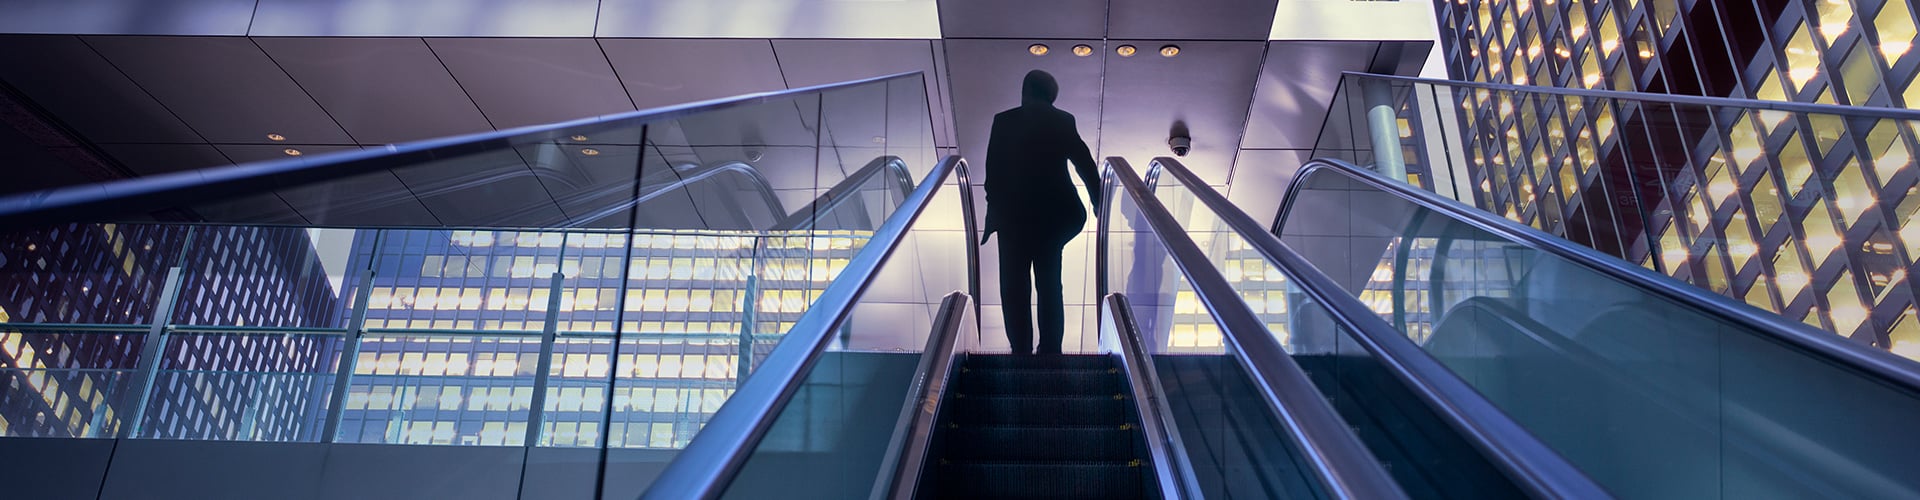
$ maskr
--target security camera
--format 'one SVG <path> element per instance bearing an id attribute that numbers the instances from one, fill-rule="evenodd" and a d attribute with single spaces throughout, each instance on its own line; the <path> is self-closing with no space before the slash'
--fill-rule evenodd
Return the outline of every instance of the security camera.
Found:
<path id="1" fill-rule="evenodd" d="M 1176 120 L 1172 125 L 1169 132 L 1170 137 L 1168 141 L 1169 147 L 1176 156 L 1184 157 L 1191 149 L 1192 142 L 1187 124 L 1182 120 Z"/>
<path id="2" fill-rule="evenodd" d="M 1185 157 L 1191 149 L 1192 139 L 1184 135 L 1175 135 L 1169 139 L 1168 143 L 1173 153 L 1177 156 Z"/>

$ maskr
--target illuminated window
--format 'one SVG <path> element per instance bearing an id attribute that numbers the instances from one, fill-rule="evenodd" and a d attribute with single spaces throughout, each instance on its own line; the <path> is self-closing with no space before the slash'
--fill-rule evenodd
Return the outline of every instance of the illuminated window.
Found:
<path id="1" fill-rule="evenodd" d="M 1881 86 L 1881 79 L 1877 65 L 1872 61 L 1872 57 L 1863 39 L 1856 41 L 1841 67 L 1841 75 L 1844 80 L 1847 102 L 1856 105 L 1864 105 Z"/>
<path id="2" fill-rule="evenodd" d="M 1833 44 L 1837 39 L 1849 30 L 1854 13 L 1849 0 L 1815 0 L 1815 4 L 1818 12 L 1819 24 L 1818 30 L 1829 45 Z"/>
<path id="3" fill-rule="evenodd" d="M 1786 47 L 1787 76 L 1794 84 L 1796 89 L 1805 89 L 1806 85 L 1820 73 L 1820 55 L 1803 25 L 1796 25 Z"/>
<path id="4" fill-rule="evenodd" d="M 1879 48 L 1889 65 L 1894 64 L 1911 49 L 1916 33 L 1916 27 L 1907 1 L 1897 0 L 1886 0 L 1875 19 L 1876 33 L 1880 41 Z"/>
<path id="5" fill-rule="evenodd" d="M 1652 0 L 1650 3 L 1652 20 L 1657 29 L 1664 35 L 1669 29 L 1678 11 L 1677 0 Z"/>
<path id="6" fill-rule="evenodd" d="M 1806 288 L 1810 282 L 1810 278 L 1799 257 L 1800 252 L 1794 242 L 1789 240 L 1776 252 L 1772 263 L 1775 271 L 1774 277 L 1781 296 L 1782 304 L 1791 304 L 1802 290 Z"/>
<path id="7" fill-rule="evenodd" d="M 1614 20 L 1611 10 L 1604 10 L 1597 29 L 1598 41 L 1603 55 L 1610 58 L 1620 48 L 1620 32 Z"/>
<path id="8" fill-rule="evenodd" d="M 1773 71 L 1770 67 L 1760 79 L 1761 81 L 1755 94 L 1755 98 L 1763 100 L 1784 101 L 1788 100 L 1780 84 L 1777 76 L 1775 76 Z"/>
<path id="9" fill-rule="evenodd" d="M 1582 4 L 1578 2 L 1570 4 L 1568 12 L 1568 32 L 1576 43 L 1583 40 L 1587 32 L 1588 24 L 1586 13 Z"/>
<path id="10" fill-rule="evenodd" d="M 1702 265 L 1706 271 L 1706 278 L 1709 288 L 1719 293 L 1724 293 L 1728 291 L 1729 285 L 1725 268 L 1724 257 L 1719 246 L 1710 244 L 1703 254 Z"/>
<path id="11" fill-rule="evenodd" d="M 1782 179 L 1791 195 L 1797 197 L 1804 188 L 1811 177 L 1813 169 L 1804 146 L 1797 131 L 1789 135 L 1785 144 L 1780 151 L 1777 158 L 1781 165 Z"/>
<path id="12" fill-rule="evenodd" d="M 1836 331 L 1845 334 L 1850 334 L 1869 317 L 1869 309 L 1862 300 L 1850 271 L 1843 271 L 1826 293 L 1829 306 L 1830 316 L 1836 327 Z"/>
<path id="13" fill-rule="evenodd" d="M 1845 120 L 1838 115 L 1824 114 L 1808 114 L 1807 117 L 1811 124 L 1814 138 L 1820 154 L 1824 156 L 1830 153 L 1834 145 L 1838 143 L 1846 130 Z"/>
<path id="14" fill-rule="evenodd" d="M 1880 120 L 1873 128 L 1866 138 L 1869 153 L 1877 176 L 1884 182 L 1891 180 L 1900 172 L 1912 164 L 1913 159 L 1909 149 L 1899 132 L 1899 125 L 1891 120 Z M 379 300 L 377 293 L 373 299 Z"/>
<path id="15" fill-rule="evenodd" d="M 1684 269 L 1689 252 L 1686 246 L 1679 236 L 1678 220 L 1674 220 L 1660 233 L 1661 259 L 1669 274 L 1677 275 L 1679 270 Z"/>
<path id="16" fill-rule="evenodd" d="M 1892 353 L 1911 359 L 1920 359 L 1920 313 L 1912 306 L 1908 306 L 1896 319 L 1889 333 L 1889 348 Z"/>
<path id="17" fill-rule="evenodd" d="M 1736 209 L 1732 220 L 1727 223 L 1725 227 L 1727 246 L 1727 252 L 1733 260 L 1733 270 L 1737 273 L 1747 265 L 1753 255 L 1757 253 L 1758 248 L 1748 223 L 1748 218 L 1743 210 Z"/>
<path id="18" fill-rule="evenodd" d="M 1840 211 L 1845 222 L 1844 227 L 1852 227 L 1866 211 L 1876 203 L 1876 193 L 1865 178 L 1865 168 L 1842 168 L 1834 176 L 1833 184 L 1835 195 L 1834 206 Z M 1838 162 L 1842 165 L 1848 165 L 1853 163 L 1851 158 Z"/>
<path id="19" fill-rule="evenodd" d="M 1818 199 L 1800 222 L 1805 232 L 1804 242 L 1807 248 L 1809 259 L 1814 269 L 1819 269 L 1833 252 L 1844 245 L 1843 228 L 1837 227 L 1836 222 L 1828 210 L 1826 200 Z"/>

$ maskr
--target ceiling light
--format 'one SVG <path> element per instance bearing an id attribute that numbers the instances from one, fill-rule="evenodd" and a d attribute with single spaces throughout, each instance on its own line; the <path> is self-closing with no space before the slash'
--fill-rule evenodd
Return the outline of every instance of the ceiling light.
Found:
<path id="1" fill-rule="evenodd" d="M 578 142 L 584 142 L 590 139 L 586 136 L 582 135 L 574 135 L 569 138 L 573 141 Z"/>
<path id="2" fill-rule="evenodd" d="M 1045 56 L 1049 51 L 1049 47 L 1044 44 L 1031 44 L 1028 49 L 1031 54 L 1037 56 Z"/>
<path id="3" fill-rule="evenodd" d="M 1132 57 L 1137 51 L 1136 47 L 1129 45 L 1121 45 L 1116 48 L 1117 54 L 1123 57 Z"/>
<path id="4" fill-rule="evenodd" d="M 1173 45 L 1162 46 L 1159 53 L 1164 57 L 1176 57 L 1180 52 L 1180 47 Z"/>
<path id="5" fill-rule="evenodd" d="M 582 154 L 586 156 L 596 156 L 600 154 L 599 150 L 591 148 L 585 148 L 581 150 Z"/>
<path id="6" fill-rule="evenodd" d="M 292 148 L 283 149 L 283 153 L 288 156 L 300 156 L 304 153 L 298 149 Z"/>
<path id="7" fill-rule="evenodd" d="M 1090 56 L 1093 51 L 1091 46 L 1084 44 L 1074 45 L 1072 49 L 1072 53 L 1077 56 L 1083 57 Z"/>
<path id="8" fill-rule="evenodd" d="M 278 142 L 285 141 L 286 137 L 283 135 L 275 133 L 270 133 L 265 136 L 271 141 Z"/>

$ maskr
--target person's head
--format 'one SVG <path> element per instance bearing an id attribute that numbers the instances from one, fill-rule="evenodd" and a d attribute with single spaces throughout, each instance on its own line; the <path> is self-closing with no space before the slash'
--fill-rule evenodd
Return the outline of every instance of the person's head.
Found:
<path id="1" fill-rule="evenodd" d="M 1027 73 L 1023 81 L 1022 98 L 1022 105 L 1051 105 L 1057 97 L 1059 90 L 1057 82 L 1049 73 L 1036 69 Z"/>

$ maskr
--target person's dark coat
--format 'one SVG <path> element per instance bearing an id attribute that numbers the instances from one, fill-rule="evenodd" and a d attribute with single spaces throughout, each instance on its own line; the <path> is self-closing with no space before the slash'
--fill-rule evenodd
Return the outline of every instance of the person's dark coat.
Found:
<path id="1" fill-rule="evenodd" d="M 982 242 L 995 231 L 1018 231 L 1035 236 L 1050 235 L 1062 244 L 1081 231 L 1088 214 L 1079 200 L 1065 167 L 1070 162 L 1081 178 L 1093 203 L 1098 204 L 1099 177 L 1089 149 L 1078 133 L 1073 115 L 1052 105 L 1059 88 L 1050 75 L 1037 70 L 1028 74 L 1023 83 L 1022 105 L 996 114 L 992 125 L 986 159 L 987 220 Z"/>

